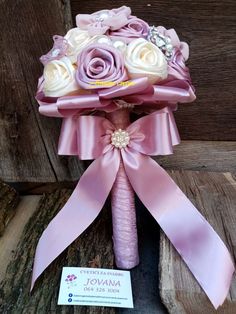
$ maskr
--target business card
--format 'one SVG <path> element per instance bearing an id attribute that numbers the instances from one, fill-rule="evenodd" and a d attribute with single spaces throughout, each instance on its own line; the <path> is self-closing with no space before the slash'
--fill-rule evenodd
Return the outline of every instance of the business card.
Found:
<path id="1" fill-rule="evenodd" d="M 59 305 L 76 305 L 99 306 L 114 307 L 133 308 L 133 303 L 131 283 L 130 272 L 126 271 L 109 269 L 93 268 L 71 267 L 63 267 L 58 302 Z"/>

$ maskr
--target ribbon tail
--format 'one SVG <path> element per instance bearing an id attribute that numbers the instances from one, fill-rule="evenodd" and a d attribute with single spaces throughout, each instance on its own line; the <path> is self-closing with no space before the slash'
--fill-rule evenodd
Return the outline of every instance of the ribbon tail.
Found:
<path id="1" fill-rule="evenodd" d="M 43 233 L 37 245 L 34 263 L 31 287 L 31 291 L 36 280 L 51 263 L 58 256 L 93 222 L 100 212 L 113 185 L 117 174 L 120 162 L 120 155 L 116 150 L 112 150 L 101 156 L 92 163 L 84 173 L 71 196 L 65 205 L 50 223 Z"/>
<path id="2" fill-rule="evenodd" d="M 131 150 L 123 151 L 122 156 L 124 163 L 125 169 L 132 186 L 140 199 L 158 223 L 181 256 L 207 295 L 214 306 L 216 308 L 223 303 L 229 290 L 234 268 L 229 252 L 223 242 L 210 225 L 198 211 L 170 177 L 156 162 L 149 157 Z"/>
<path id="3" fill-rule="evenodd" d="M 78 125 L 77 120 L 78 122 L 78 117 L 74 116 L 70 116 L 72 117 L 67 117 L 63 118 L 60 135 L 58 147 L 58 154 L 61 155 L 78 155 L 77 134 Z"/>

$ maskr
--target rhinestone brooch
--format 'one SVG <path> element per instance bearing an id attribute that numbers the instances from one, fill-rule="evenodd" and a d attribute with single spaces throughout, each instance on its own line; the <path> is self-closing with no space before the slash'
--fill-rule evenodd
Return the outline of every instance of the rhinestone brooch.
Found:
<path id="1" fill-rule="evenodd" d="M 130 137 L 127 131 L 121 129 L 117 129 L 119 130 L 114 131 L 111 137 L 111 144 L 117 148 L 121 149 L 126 147 L 129 143 L 130 141 Z"/>
<path id="2" fill-rule="evenodd" d="M 162 35 L 157 29 L 155 26 L 152 26 L 149 31 L 148 38 L 148 40 L 157 46 L 163 53 L 167 59 L 170 59 L 173 53 L 173 48 L 174 50 L 173 44 L 172 46 L 170 37 Z"/>

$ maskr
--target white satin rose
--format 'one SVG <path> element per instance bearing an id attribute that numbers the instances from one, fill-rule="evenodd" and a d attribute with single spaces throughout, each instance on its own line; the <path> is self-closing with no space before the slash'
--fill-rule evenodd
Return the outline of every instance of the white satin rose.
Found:
<path id="1" fill-rule="evenodd" d="M 71 60 L 72 63 L 76 63 L 78 55 L 81 51 L 84 48 L 88 45 L 97 42 L 101 41 L 101 42 L 109 44 L 111 43 L 111 40 L 107 37 L 109 36 L 102 35 L 90 36 L 88 32 L 89 31 L 79 29 L 77 26 L 76 28 L 74 28 L 70 29 L 64 37 L 67 41 L 69 46 L 66 53 L 67 57 Z"/>
<path id="2" fill-rule="evenodd" d="M 79 89 L 79 87 L 75 79 L 75 73 L 76 69 L 69 59 L 66 57 L 64 57 L 59 60 L 54 60 L 50 62 L 45 65 L 44 69 L 43 78 L 44 76 L 43 91 L 45 96 L 52 97 L 59 97 L 64 96 L 73 92 Z"/>
<path id="3" fill-rule="evenodd" d="M 161 50 L 156 46 L 152 43 L 142 38 L 138 38 L 129 43 L 126 50 L 125 55 L 125 65 L 128 72 L 130 78 L 133 79 L 141 77 L 147 77 L 150 83 L 153 84 L 157 82 L 161 81 L 167 78 L 168 73 L 167 68 L 167 62 Z"/>
<path id="4" fill-rule="evenodd" d="M 67 41 L 69 46 L 67 52 L 67 56 L 71 61 L 73 63 L 77 62 L 77 57 L 80 51 L 87 45 L 93 42 L 93 40 L 91 36 L 89 36 L 88 31 L 82 30 L 78 28 L 71 28 L 64 37 Z"/>

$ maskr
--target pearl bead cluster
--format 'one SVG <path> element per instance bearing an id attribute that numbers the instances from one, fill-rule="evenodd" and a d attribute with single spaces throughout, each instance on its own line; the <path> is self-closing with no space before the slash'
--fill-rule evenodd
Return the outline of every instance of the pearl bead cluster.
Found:
<path id="1" fill-rule="evenodd" d="M 117 148 L 121 149 L 126 147 L 129 143 L 130 141 L 130 137 L 127 131 L 121 129 L 117 129 L 119 130 L 114 131 L 112 135 L 111 136 L 111 144 Z"/>
<path id="2" fill-rule="evenodd" d="M 95 20 L 98 22 L 102 22 L 108 18 L 109 16 L 109 10 L 102 10 L 99 15 L 96 16 Z"/>
<path id="3" fill-rule="evenodd" d="M 154 44 L 161 50 L 167 59 L 170 59 L 173 53 L 173 46 L 171 43 L 171 38 L 167 36 L 162 35 L 157 29 L 155 26 L 152 26 L 149 31 L 148 40 L 152 42 Z"/>
<path id="4" fill-rule="evenodd" d="M 101 35 L 97 36 L 97 42 L 100 44 L 104 44 L 111 45 L 118 50 L 122 52 L 125 52 L 126 48 L 126 46 L 125 42 L 124 42 L 120 40 L 113 41 L 108 38 L 108 36 L 104 35 Z"/>

